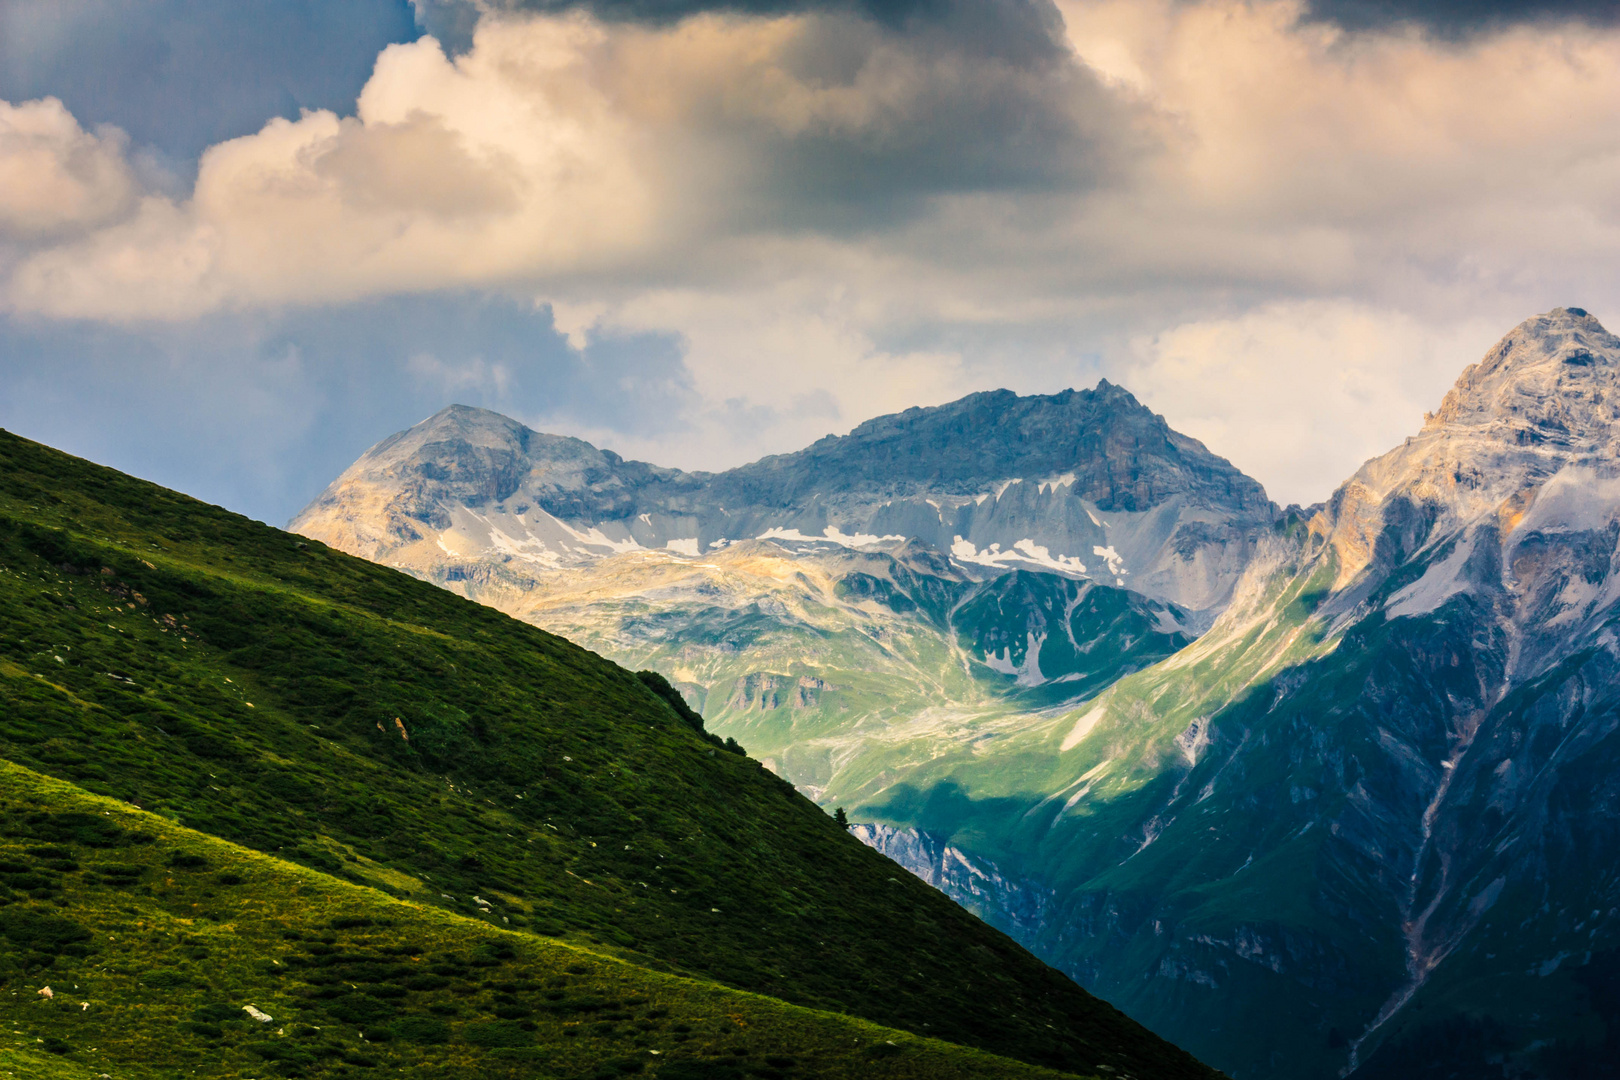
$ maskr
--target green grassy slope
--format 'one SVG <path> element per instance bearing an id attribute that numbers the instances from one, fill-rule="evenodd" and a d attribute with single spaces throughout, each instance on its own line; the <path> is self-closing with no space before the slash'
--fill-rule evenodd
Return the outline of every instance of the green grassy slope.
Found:
<path id="1" fill-rule="evenodd" d="M 224 842 L 13 765 L 0 765 L 0 1071 L 15 1078 L 216 1076 L 353 1076 L 427 1069 L 429 1075 L 490 1078 L 659 1076 L 667 1080 L 839 1077 L 1055 1079 L 1064 1074 L 706 982 L 662 974 L 600 954 L 405 901 Z"/>
<path id="2" fill-rule="evenodd" d="M 204 832 L 470 919 L 613 951 L 641 966 L 672 970 L 1075 1072 L 1102 1066 L 1143 1077 L 1207 1076 L 1208 1072 L 859 843 L 756 762 L 713 748 L 632 675 L 560 639 L 407 577 L 6 434 L 0 434 L 0 756 Z"/>

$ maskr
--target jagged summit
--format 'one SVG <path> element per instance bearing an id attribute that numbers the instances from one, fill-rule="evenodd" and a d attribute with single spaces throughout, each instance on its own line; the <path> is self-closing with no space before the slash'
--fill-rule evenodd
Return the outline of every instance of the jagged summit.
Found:
<path id="1" fill-rule="evenodd" d="M 923 489 L 975 496 L 989 485 L 1012 478 L 1071 476 L 1075 493 L 1103 510 L 1144 511 L 1179 495 L 1200 506 L 1243 509 L 1268 516 L 1274 511 L 1261 485 L 1195 440 L 1176 431 L 1124 389 L 1103 379 L 1093 389 L 1024 396 L 1005 389 L 975 393 L 941 406 L 911 409 L 866 421 L 844 436 L 828 436 L 797 453 L 773 456 L 718 476 L 719 489 L 756 492 L 789 502 L 812 491 L 869 490 L 905 495 Z"/>
<path id="2" fill-rule="evenodd" d="M 1275 512 L 1261 485 L 1199 442 L 1177 432 L 1123 388 L 1102 379 L 1093 390 L 1067 390 L 1051 395 L 1020 395 L 1005 389 L 975 393 L 941 406 L 913 408 L 865 421 L 846 435 L 828 435 L 804 450 L 776 455 L 720 473 L 690 472 L 626 460 L 580 439 L 537 432 L 498 412 L 456 404 L 375 445 L 345 475 L 370 466 L 420 468 L 423 457 L 433 457 L 432 479 L 454 482 L 470 468 L 498 479 L 488 493 L 498 502 L 511 496 L 504 488 L 526 482 L 554 492 L 653 481 L 680 490 L 711 482 L 717 495 L 787 505 L 808 498 L 856 491 L 903 495 L 925 490 L 972 496 L 1003 481 L 1064 476 L 1077 494 L 1104 510 L 1144 511 L 1180 494 L 1200 506 L 1239 507 L 1267 516 Z M 508 455 L 527 459 L 529 478 L 515 476 L 519 461 L 496 461 Z"/>
<path id="3" fill-rule="evenodd" d="M 1358 619 L 1371 604 L 1390 618 L 1427 618 L 1460 597 L 1496 633 L 1510 637 L 1493 676 L 1509 687 L 1537 678 L 1574 651 L 1572 643 L 1608 624 L 1620 595 L 1620 580 L 1612 573 L 1620 521 L 1620 341 L 1582 308 L 1559 308 L 1521 323 L 1465 372 L 1418 434 L 1362 467 L 1311 522 L 1311 533 L 1327 541 L 1321 556 L 1333 559 L 1333 596 L 1317 611 L 1335 619 Z"/>
<path id="4" fill-rule="evenodd" d="M 591 559 L 653 549 L 691 558 L 749 539 L 866 547 L 918 540 L 982 574 L 1021 566 L 1101 579 L 1201 612 L 1221 606 L 1257 537 L 1271 526 L 1277 511 L 1259 484 L 1195 440 L 1176 432 L 1125 390 L 1104 380 L 1091 389 L 1023 397 L 1006 389 L 973 394 L 948 404 L 879 417 L 795 453 L 777 455 L 721 473 L 691 473 L 628 460 L 578 439 L 539 433 L 495 412 L 455 405 L 372 447 L 291 523 L 291 528 L 350 552 L 426 574 L 464 573 L 479 560 L 528 563 L 532 570 L 556 570 Z"/>
<path id="5" fill-rule="evenodd" d="M 1336 491 L 1311 528 L 1328 535 L 1341 560 L 1336 584 L 1344 586 L 1369 565 L 1387 570 L 1425 544 L 1482 523 L 1506 539 L 1548 482 L 1567 469 L 1595 469 L 1610 475 L 1620 454 L 1620 341 L 1582 308 L 1559 308 L 1521 323 L 1463 374 L 1416 436 L 1368 463 Z"/>
<path id="6" fill-rule="evenodd" d="M 1488 428 L 1496 438 L 1517 445 L 1540 445 L 1616 455 L 1615 426 L 1620 417 L 1620 341 L 1582 308 L 1560 308 L 1525 321 L 1503 338 L 1485 357 L 1465 370 L 1436 412 L 1426 417 L 1425 433 L 1450 428 Z"/>

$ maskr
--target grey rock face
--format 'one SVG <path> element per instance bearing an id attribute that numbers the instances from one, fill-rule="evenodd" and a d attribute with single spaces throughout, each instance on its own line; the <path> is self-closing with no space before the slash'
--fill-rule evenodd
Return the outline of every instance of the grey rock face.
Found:
<path id="1" fill-rule="evenodd" d="M 882 417 L 794 454 L 778 455 L 720 474 L 687 473 L 623 459 L 578 440 L 536 433 L 500 415 L 455 405 L 372 448 L 290 524 L 294 530 L 354 553 L 441 579 L 477 564 L 544 571 L 636 550 L 656 549 L 694 557 L 739 541 L 759 538 L 865 547 L 920 540 L 984 576 L 1017 567 L 1041 569 L 1128 588 L 1213 618 L 1276 512 L 1259 485 L 1195 441 L 1175 432 L 1123 390 L 1104 381 L 1094 390 L 1024 398 L 1004 390 L 972 395 L 949 405 Z"/>
<path id="2" fill-rule="evenodd" d="M 1087 706 L 1074 754 L 1034 795 L 929 804 L 924 792 L 866 807 L 995 865 L 1034 867 L 1054 900 L 1031 948 L 1156 1030 L 1238 1078 L 1603 1076 L 1620 1034 L 1620 801 L 1620 342 L 1584 311 L 1563 309 L 1524 322 L 1463 376 L 1419 434 L 1359 470 L 1322 509 L 1252 567 L 1234 602 L 1204 637 L 1164 663 L 1118 681 Z M 967 793 L 1014 769 L 1027 776 L 1047 767 L 1025 744 L 998 759 L 993 751 L 949 779 Z M 1100 797 L 1055 810 L 1064 783 L 1098 783 L 1119 777 Z"/>
<path id="3" fill-rule="evenodd" d="M 844 437 L 830 436 L 798 453 L 767 458 L 716 477 L 715 495 L 742 504 L 794 506 L 819 498 L 836 502 L 839 496 L 898 498 L 938 494 L 972 497 L 1007 479 L 1070 476 L 1068 493 L 1103 511 L 1143 512 L 1179 496 L 1191 507 L 1269 517 L 1273 511 L 1260 486 L 1194 440 L 1175 432 L 1122 388 L 1102 380 L 1094 390 L 1025 397 L 1004 390 L 976 394 L 937 408 L 915 408 L 866 422 Z"/>
<path id="4" fill-rule="evenodd" d="M 991 924 L 1027 946 L 1040 943 L 1055 914 L 1056 903 L 1052 891 L 1034 882 L 1007 877 L 992 863 L 961 851 L 938 836 L 914 829 L 899 829 L 880 823 L 858 823 L 851 826 L 850 833 Z"/>

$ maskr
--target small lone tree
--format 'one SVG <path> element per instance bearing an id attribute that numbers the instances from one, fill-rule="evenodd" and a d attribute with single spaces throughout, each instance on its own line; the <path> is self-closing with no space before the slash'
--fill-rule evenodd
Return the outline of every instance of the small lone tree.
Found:
<path id="1" fill-rule="evenodd" d="M 846 830 L 850 829 L 850 823 L 843 807 L 835 807 L 834 816 L 835 823 L 840 827 Z"/>

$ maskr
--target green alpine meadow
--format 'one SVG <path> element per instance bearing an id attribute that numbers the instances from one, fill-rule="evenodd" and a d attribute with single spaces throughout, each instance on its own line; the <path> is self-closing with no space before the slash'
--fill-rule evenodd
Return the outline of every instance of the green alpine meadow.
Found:
<path id="1" fill-rule="evenodd" d="M 1214 1077 L 1212 1071 L 1107 1005 L 857 839 L 735 743 L 715 736 L 660 675 L 630 672 L 546 632 L 412 578 L 5 433 L 0 438 L 0 1071 L 19 1077 L 358 1076 L 413 1070 L 450 1077 L 1026 1077 L 1051 1076 Z"/>

